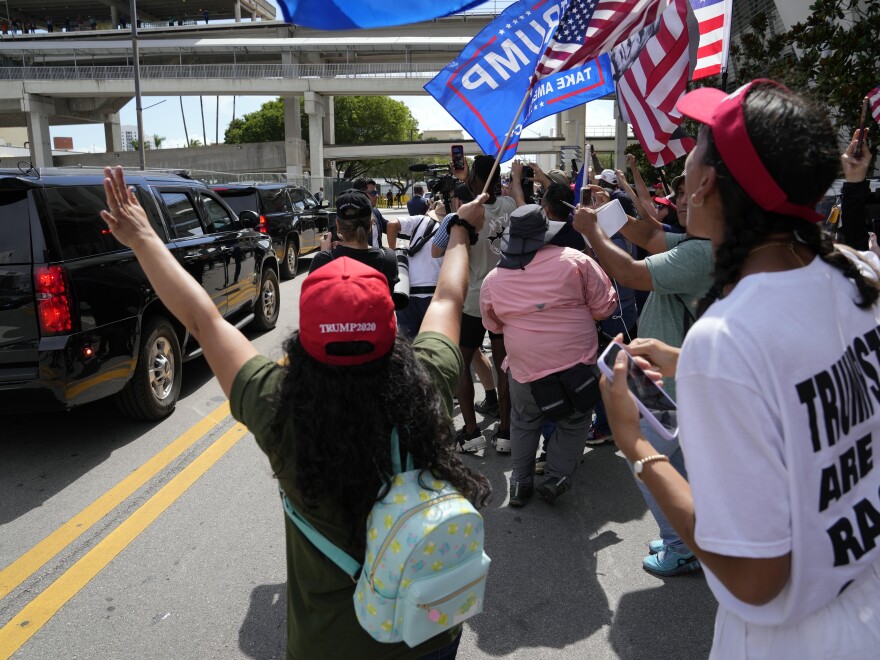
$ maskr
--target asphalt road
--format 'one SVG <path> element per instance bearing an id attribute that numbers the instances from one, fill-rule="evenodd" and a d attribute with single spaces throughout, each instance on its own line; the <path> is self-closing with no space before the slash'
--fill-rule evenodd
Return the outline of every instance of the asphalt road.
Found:
<path id="1" fill-rule="evenodd" d="M 185 364 L 183 394 L 174 415 L 158 424 L 133 423 L 121 417 L 109 401 L 60 414 L 0 418 L 0 657 L 20 660 L 148 658 L 284 658 L 285 629 L 285 574 L 282 512 L 267 462 L 249 434 L 228 416 L 224 397 L 203 359 Z M 622 457 L 612 445 L 587 450 L 571 490 L 552 507 L 537 499 L 519 510 L 506 507 L 509 458 L 490 449 L 463 458 L 491 478 L 495 495 L 486 510 L 486 550 L 493 560 L 483 614 L 466 623 L 458 658 L 705 658 L 708 654 L 716 605 L 700 573 L 662 580 L 643 572 L 640 561 L 656 529 Z M 266 334 L 248 334 L 259 350 L 274 358 L 281 357 L 280 343 L 296 325 L 299 290 L 309 262 L 303 261 L 298 278 L 282 284 L 282 310 L 278 328 Z M 490 419 L 481 422 L 488 436 L 496 423 Z"/>

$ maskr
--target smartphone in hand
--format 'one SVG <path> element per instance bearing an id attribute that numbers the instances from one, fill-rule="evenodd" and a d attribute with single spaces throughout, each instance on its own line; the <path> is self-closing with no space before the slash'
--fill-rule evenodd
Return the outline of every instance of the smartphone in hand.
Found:
<path id="1" fill-rule="evenodd" d="M 861 158 L 864 139 L 868 105 L 870 99 L 866 96 L 863 100 L 861 112 L 859 135 L 854 153 L 855 158 Z"/>
<path id="2" fill-rule="evenodd" d="M 628 362 L 627 375 L 627 382 L 629 390 L 635 401 L 644 419 L 666 440 L 674 440 L 678 435 L 677 412 L 676 404 L 663 389 L 654 382 L 626 351 L 620 343 L 612 341 L 600 357 L 597 366 L 608 378 L 613 380 L 613 368 L 618 354 L 622 351 L 626 354 Z"/>
<path id="3" fill-rule="evenodd" d="M 450 151 L 452 163 L 452 167 L 454 171 L 461 171 L 465 170 L 465 165 L 463 145 L 452 145 Z"/>

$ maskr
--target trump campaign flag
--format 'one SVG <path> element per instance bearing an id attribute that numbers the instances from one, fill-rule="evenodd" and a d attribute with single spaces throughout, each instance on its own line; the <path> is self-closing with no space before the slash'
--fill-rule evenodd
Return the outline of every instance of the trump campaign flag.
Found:
<path id="1" fill-rule="evenodd" d="M 732 11 L 732 0 L 691 0 L 691 5 L 699 25 L 699 42 L 695 69 L 692 75 L 692 80 L 696 80 L 721 73 L 726 69 L 729 49 Z"/>
<path id="2" fill-rule="evenodd" d="M 276 0 L 286 21 L 297 25 L 324 30 L 339 30 L 361 28 L 375 28 L 401 25 L 430 20 L 466 10 L 484 3 L 486 0 L 408 0 L 403 6 L 390 2 L 381 2 L 366 0 L 334 0 L 330 2 L 323 0 Z"/>
<path id="3" fill-rule="evenodd" d="M 621 114 L 631 125 L 651 164 L 659 167 L 687 154 L 696 144 L 680 127 L 684 117 L 674 107 L 685 91 L 692 62 L 696 60 L 697 30 L 696 21 L 688 0 L 673 0 L 656 24 L 646 28 L 628 42 L 616 48 L 612 55 Z"/>
<path id="4" fill-rule="evenodd" d="M 513 123 L 513 134 L 501 160 L 507 160 L 515 154 L 520 133 L 525 126 L 564 110 L 610 94 L 613 90 L 610 63 L 607 55 L 582 62 L 566 71 L 547 77 L 532 86 L 531 79 L 538 61 L 554 31 L 566 6 L 565 0 L 520 0 L 509 7 L 494 21 L 480 32 L 459 55 L 425 86 L 425 90 L 443 106 L 474 139 L 486 154 L 497 155 Z M 524 108 L 514 124 L 514 114 L 521 103 Z M 522 103 L 531 85 L 531 91 L 526 105 Z"/>

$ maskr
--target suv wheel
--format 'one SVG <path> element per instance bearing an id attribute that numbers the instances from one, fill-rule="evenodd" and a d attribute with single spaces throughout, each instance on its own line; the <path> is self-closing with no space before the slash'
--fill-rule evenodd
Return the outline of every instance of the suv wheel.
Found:
<path id="1" fill-rule="evenodd" d="M 281 275 L 282 279 L 291 279 L 295 277 L 297 273 L 299 257 L 299 252 L 297 243 L 292 239 L 288 239 L 285 244 L 285 251 L 284 258 L 280 263 Z"/>
<path id="2" fill-rule="evenodd" d="M 257 300 L 254 305 L 254 317 L 253 326 L 260 331 L 267 331 L 273 329 L 276 325 L 280 310 L 279 304 L 280 300 L 280 290 L 277 276 L 274 270 L 264 266 L 264 271 Z"/>
<path id="3" fill-rule="evenodd" d="M 165 317 L 153 317 L 144 320 L 137 362 L 133 376 L 116 397 L 117 405 L 125 415 L 132 418 L 152 421 L 161 419 L 167 416 L 174 410 L 181 387 L 182 377 L 182 360 L 179 342 L 173 327 Z"/>

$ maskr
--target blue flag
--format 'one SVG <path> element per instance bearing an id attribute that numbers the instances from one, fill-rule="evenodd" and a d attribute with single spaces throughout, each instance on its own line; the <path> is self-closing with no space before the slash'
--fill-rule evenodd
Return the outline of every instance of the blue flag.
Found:
<path id="1" fill-rule="evenodd" d="M 430 20 L 470 9 L 484 3 L 486 0 L 408 0 L 403 6 L 394 3 L 363 0 L 276 0 L 286 21 L 301 26 L 325 30 L 340 30 L 362 28 L 375 28 L 401 25 Z"/>
<path id="2" fill-rule="evenodd" d="M 520 0 L 509 7 L 471 41 L 458 57 L 446 66 L 425 88 L 459 123 L 474 139 L 486 154 L 497 154 L 514 119 L 514 113 L 523 100 L 538 62 L 552 36 L 566 5 L 566 0 L 545 0 L 536 4 L 533 0 Z M 517 119 L 510 142 L 501 161 L 507 160 L 515 155 L 519 136 L 523 128 L 543 118 L 612 93 L 614 85 L 609 57 L 605 54 L 567 71 L 544 78 L 537 82 L 523 111 Z"/>

